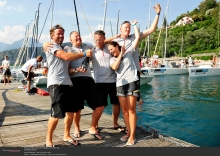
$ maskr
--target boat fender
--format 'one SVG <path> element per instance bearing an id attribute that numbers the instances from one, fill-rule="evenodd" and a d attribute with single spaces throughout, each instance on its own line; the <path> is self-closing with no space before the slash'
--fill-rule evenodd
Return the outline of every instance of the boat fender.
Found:
<path id="1" fill-rule="evenodd" d="M 46 91 L 37 87 L 37 94 L 39 94 L 43 96 L 48 96 L 49 94 L 50 93 Z"/>

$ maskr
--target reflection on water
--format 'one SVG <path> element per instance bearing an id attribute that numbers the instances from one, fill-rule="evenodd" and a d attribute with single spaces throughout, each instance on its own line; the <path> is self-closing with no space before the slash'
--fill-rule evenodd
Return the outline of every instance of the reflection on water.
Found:
<path id="1" fill-rule="evenodd" d="M 137 124 L 144 127 L 149 126 L 161 130 L 162 133 L 167 135 L 172 136 L 185 141 L 199 146 L 208 147 L 215 147 L 220 146 L 220 80 L 219 76 L 202 77 L 198 77 L 190 78 L 186 73 L 185 75 L 159 76 L 155 76 L 150 84 L 147 84 L 141 87 L 141 96 L 144 101 L 144 105 L 138 105 L 137 108 L 138 121 Z M 104 111 L 106 113 L 111 114 L 111 104 L 109 104 Z M 121 113 L 120 115 L 121 119 L 122 117 Z"/>

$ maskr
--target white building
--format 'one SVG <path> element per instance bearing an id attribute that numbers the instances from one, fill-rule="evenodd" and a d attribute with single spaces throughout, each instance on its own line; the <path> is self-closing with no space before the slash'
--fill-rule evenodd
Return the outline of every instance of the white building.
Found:
<path id="1" fill-rule="evenodd" d="M 191 24 L 194 23 L 194 22 L 191 17 L 186 17 L 188 16 L 184 17 L 178 21 L 178 23 L 174 26 L 183 26 L 187 24 Z"/>

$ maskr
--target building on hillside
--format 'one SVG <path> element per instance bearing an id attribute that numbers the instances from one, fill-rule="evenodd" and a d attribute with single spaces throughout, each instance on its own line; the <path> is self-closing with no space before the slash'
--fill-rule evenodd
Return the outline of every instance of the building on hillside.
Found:
<path id="1" fill-rule="evenodd" d="M 194 23 L 194 22 L 191 17 L 186 16 L 184 17 L 178 21 L 178 23 L 174 26 L 183 26 L 187 24 L 191 24 Z"/>

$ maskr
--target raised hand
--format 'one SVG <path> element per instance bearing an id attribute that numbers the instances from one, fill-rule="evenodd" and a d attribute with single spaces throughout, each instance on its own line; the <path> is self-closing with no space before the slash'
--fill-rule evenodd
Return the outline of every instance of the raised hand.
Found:
<path id="1" fill-rule="evenodd" d="M 157 3 L 154 7 L 154 10 L 157 12 L 155 13 L 160 13 L 161 12 L 161 8 L 160 4 Z"/>
<path id="2" fill-rule="evenodd" d="M 134 20 L 130 23 L 133 25 L 137 24 L 138 23 L 137 20 Z"/>
<path id="3" fill-rule="evenodd" d="M 122 57 L 126 51 L 125 46 L 123 46 L 121 47 L 121 51 Z"/>

